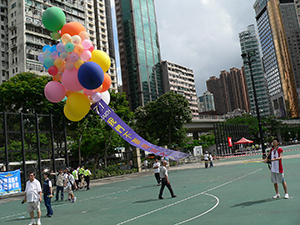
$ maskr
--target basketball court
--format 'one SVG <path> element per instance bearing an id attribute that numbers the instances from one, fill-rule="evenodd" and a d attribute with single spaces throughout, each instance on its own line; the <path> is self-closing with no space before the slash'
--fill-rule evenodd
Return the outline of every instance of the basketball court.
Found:
<path id="1" fill-rule="evenodd" d="M 261 162 L 261 156 L 253 156 L 225 159 L 214 163 L 215 167 L 206 169 L 203 164 L 197 164 L 188 169 L 176 167 L 169 171 L 170 181 L 177 198 L 171 198 L 168 189 L 164 190 L 163 200 L 158 200 L 158 194 L 160 187 L 155 185 L 155 179 L 152 173 L 146 173 L 142 176 L 115 182 L 110 182 L 100 185 L 94 183 L 90 191 L 82 190 L 74 192 L 77 199 L 76 203 L 58 202 L 52 201 L 54 214 L 52 218 L 46 217 L 46 209 L 42 201 L 42 225 L 65 224 L 148 224 L 237 224 L 284 224 L 295 225 L 300 223 L 300 193 L 299 189 L 300 185 L 299 172 L 300 150 L 285 152 L 283 163 L 289 193 L 292 198 L 288 199 L 283 198 L 284 194 L 282 185 L 279 187 L 281 198 L 273 201 L 274 190 L 273 185 L 270 181 L 270 173 L 267 165 Z M 7 225 L 11 224 L 15 225 L 28 224 L 30 220 L 26 204 L 22 205 L 20 198 L 0 204 L 0 224 Z"/>

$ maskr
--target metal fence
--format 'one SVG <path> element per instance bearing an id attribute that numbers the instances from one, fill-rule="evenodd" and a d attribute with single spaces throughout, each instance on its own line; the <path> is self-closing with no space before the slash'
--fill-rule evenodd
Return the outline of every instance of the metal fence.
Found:
<path id="1" fill-rule="evenodd" d="M 69 165 L 69 161 L 67 149 L 67 141 L 65 121 L 65 117 L 48 114 L 32 114 L 22 113 L 0 112 L 0 169 L 8 171 L 8 170 L 21 169 L 23 185 L 27 179 L 26 175 L 29 170 L 35 172 L 37 177 L 41 182 L 43 169 L 49 169 L 55 171 L 58 169 Z"/>

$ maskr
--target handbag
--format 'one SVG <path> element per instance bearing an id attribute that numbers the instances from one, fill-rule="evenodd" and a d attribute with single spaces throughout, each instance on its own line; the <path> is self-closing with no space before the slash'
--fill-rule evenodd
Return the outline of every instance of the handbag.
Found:
<path id="1" fill-rule="evenodd" d="M 70 179 L 68 179 L 69 183 L 71 184 L 72 190 L 75 190 L 75 185 L 70 182 Z"/>

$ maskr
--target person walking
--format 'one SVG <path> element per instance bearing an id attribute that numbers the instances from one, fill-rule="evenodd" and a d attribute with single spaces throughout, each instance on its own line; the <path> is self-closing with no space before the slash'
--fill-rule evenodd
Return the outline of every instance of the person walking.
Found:
<path id="1" fill-rule="evenodd" d="M 53 211 L 51 205 L 51 198 L 53 197 L 52 192 L 52 183 L 50 179 L 49 180 L 49 175 L 51 175 L 47 172 L 45 173 L 44 174 L 44 179 L 43 188 L 44 202 L 47 209 L 47 213 L 46 216 L 51 217 L 53 215 Z"/>
<path id="2" fill-rule="evenodd" d="M 84 170 L 84 178 L 86 182 L 87 186 L 86 185 L 87 190 L 90 190 L 90 186 L 89 188 L 90 182 L 90 177 L 91 173 L 89 169 L 89 168 L 88 166 L 86 170 Z"/>
<path id="3" fill-rule="evenodd" d="M 206 169 L 208 167 L 209 155 L 207 151 L 206 152 L 204 156 L 205 166 Z"/>
<path id="4" fill-rule="evenodd" d="M 69 194 L 68 200 L 72 203 L 74 203 L 75 202 L 77 198 L 75 197 L 73 193 L 73 188 L 74 190 L 75 188 L 75 180 L 73 176 L 70 171 L 71 170 L 67 170 L 67 182 L 68 196 Z M 74 184 L 74 188 L 73 187 Z"/>
<path id="5" fill-rule="evenodd" d="M 35 178 L 35 173 L 33 172 L 29 172 L 29 179 L 26 184 L 25 192 L 25 196 L 23 202 L 26 202 L 27 200 L 27 207 L 29 214 L 30 212 L 31 222 L 30 221 L 29 225 L 38 224 L 36 225 L 41 225 L 41 219 L 40 221 L 41 216 L 40 203 L 42 200 L 42 191 L 40 182 L 36 179 Z M 38 212 L 37 213 L 37 223 L 35 222 L 34 215 L 34 211 Z"/>
<path id="6" fill-rule="evenodd" d="M 59 197 L 59 191 L 61 194 L 61 201 L 65 200 L 64 199 L 64 187 L 66 186 L 66 182 L 65 175 L 64 175 L 62 170 L 60 169 L 58 173 L 50 173 L 50 175 L 56 175 L 56 200 L 54 201 L 58 201 Z"/>
<path id="7" fill-rule="evenodd" d="M 162 166 L 160 168 L 160 176 L 162 180 L 162 183 L 161 188 L 159 194 L 159 199 L 163 199 L 162 194 L 163 196 L 163 191 L 166 185 L 169 190 L 172 197 L 173 198 L 177 197 L 174 193 L 170 184 L 169 178 L 168 176 L 168 172 L 166 167 L 167 163 L 167 161 L 163 161 Z"/>
<path id="8" fill-rule="evenodd" d="M 157 183 L 157 186 L 161 185 L 160 172 L 160 163 L 156 157 L 155 162 L 153 165 L 154 173 Z"/>
<path id="9" fill-rule="evenodd" d="M 209 153 L 210 167 L 213 167 L 213 158 L 211 153 Z"/>
<path id="10" fill-rule="evenodd" d="M 78 188 L 82 189 L 84 185 L 84 166 L 80 167 L 82 168 L 79 168 L 78 172 L 79 182 Z"/>
<path id="11" fill-rule="evenodd" d="M 78 170 L 73 169 L 72 174 L 75 180 L 76 186 L 76 190 L 78 190 L 79 181 L 78 176 Z"/>
<path id="12" fill-rule="evenodd" d="M 282 162 L 283 155 L 283 151 L 282 148 L 278 147 L 279 144 L 276 138 L 273 141 L 273 148 L 269 151 L 268 155 L 264 161 L 264 163 L 266 163 L 270 154 L 271 154 L 271 180 L 274 185 L 274 188 L 276 193 L 273 197 L 273 199 L 281 198 L 280 197 L 280 196 L 278 188 L 278 184 L 281 183 L 282 183 L 285 194 L 284 198 L 288 199 L 289 197 L 289 195 L 287 189 L 287 185 L 284 179 L 284 174 Z"/>

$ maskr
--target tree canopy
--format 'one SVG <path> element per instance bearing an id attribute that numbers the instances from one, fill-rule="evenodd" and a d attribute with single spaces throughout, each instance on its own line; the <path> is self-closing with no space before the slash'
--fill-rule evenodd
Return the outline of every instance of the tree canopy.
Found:
<path id="1" fill-rule="evenodd" d="M 144 107 L 140 107 L 136 109 L 135 113 L 136 123 L 136 128 L 137 132 L 145 139 L 151 142 L 160 146 L 168 145 L 170 147 L 179 145 L 186 140 L 186 132 L 183 126 L 186 123 L 191 122 L 192 116 L 189 104 L 185 97 L 179 94 L 172 92 L 168 92 L 163 95 L 155 101 L 147 103 Z"/>
<path id="2" fill-rule="evenodd" d="M 47 83 L 52 79 L 48 76 L 39 76 L 33 73 L 29 72 L 25 72 L 16 75 L 0 85 L 0 111 L 16 112 L 31 113 L 50 114 L 62 115 L 63 111 L 63 103 L 52 103 L 47 100 L 44 94 L 44 88 Z"/>

